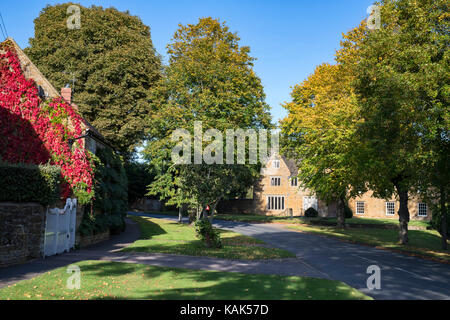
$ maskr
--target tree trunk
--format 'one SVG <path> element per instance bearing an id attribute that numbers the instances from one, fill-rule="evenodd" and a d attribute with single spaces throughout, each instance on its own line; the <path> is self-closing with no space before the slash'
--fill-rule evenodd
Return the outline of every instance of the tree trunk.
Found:
<path id="1" fill-rule="evenodd" d="M 345 229 L 345 201 L 344 197 L 340 197 L 339 199 L 337 211 L 337 228 L 341 229 Z"/>
<path id="2" fill-rule="evenodd" d="M 201 208 L 197 206 L 197 220 L 200 220 L 202 213 L 201 209 L 199 209 Z"/>
<path id="3" fill-rule="evenodd" d="M 409 240 L 408 235 L 408 224 L 410 220 L 410 215 L 408 207 L 408 191 L 403 189 L 397 185 L 396 184 L 397 193 L 398 191 L 400 205 L 398 213 L 399 217 L 399 239 L 401 244 L 404 245 L 408 244 Z"/>
<path id="4" fill-rule="evenodd" d="M 211 209 L 211 214 L 209 218 L 210 222 L 212 223 L 214 218 L 215 212 L 218 204 L 221 199 L 219 199 L 215 202 L 214 203 Z"/>
<path id="5" fill-rule="evenodd" d="M 182 204 L 179 208 L 178 221 L 180 223 L 182 222 L 183 206 Z"/>
<path id="6" fill-rule="evenodd" d="M 441 227 L 442 233 L 441 232 L 442 240 L 442 247 L 443 251 L 448 249 L 447 240 L 447 221 L 446 198 L 446 194 L 444 190 L 444 187 L 441 187 L 440 197 L 441 205 L 441 213 L 442 217 L 441 222 L 442 223 Z"/>

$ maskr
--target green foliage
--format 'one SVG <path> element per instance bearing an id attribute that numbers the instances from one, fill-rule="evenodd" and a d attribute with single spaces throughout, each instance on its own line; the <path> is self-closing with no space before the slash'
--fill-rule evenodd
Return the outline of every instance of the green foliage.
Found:
<path id="1" fill-rule="evenodd" d="M 125 164 L 125 169 L 128 181 L 128 203 L 131 204 L 144 197 L 145 197 L 148 191 L 147 188 L 154 180 L 154 175 L 152 167 L 145 163 L 131 162 Z"/>
<path id="2" fill-rule="evenodd" d="M 318 214 L 317 210 L 312 207 L 308 208 L 305 212 L 305 217 L 312 218 L 314 218 L 318 216 Z"/>
<path id="3" fill-rule="evenodd" d="M 220 235 L 220 232 L 212 226 L 211 222 L 207 219 L 200 219 L 195 222 L 195 230 L 198 238 L 205 242 L 205 243 L 208 248 L 212 247 L 213 248 L 220 248 L 222 247 L 222 243 Z"/>
<path id="4" fill-rule="evenodd" d="M 43 205 L 50 205 L 55 203 L 59 200 L 61 179 L 61 175 L 60 168 L 56 166 L 46 165 L 12 164 L 0 162 L 0 201 L 11 202 L 37 202 Z"/>
<path id="5" fill-rule="evenodd" d="M 105 9 L 99 6 L 84 7 L 78 4 L 81 9 L 81 29 L 67 29 L 67 8 L 73 3 L 66 3 L 45 7 L 35 21 L 35 35 L 30 40 L 30 47 L 26 49 L 26 53 L 48 79 L 57 87 L 62 87 L 76 79 L 73 95 L 73 99 L 83 116 L 103 134 L 117 149 L 121 154 L 129 158 L 134 149 L 141 141 L 149 124 L 145 119 L 149 111 L 148 100 L 151 88 L 160 77 L 161 67 L 160 58 L 155 51 L 151 40 L 150 29 L 138 17 L 110 8 Z"/>
<path id="6" fill-rule="evenodd" d="M 125 223 L 124 219 L 128 208 L 128 193 L 127 195 L 128 181 L 122 159 L 110 148 L 98 149 L 97 154 L 93 157 L 95 165 L 95 191 L 96 197 L 94 201 L 94 208 L 100 210 L 102 214 L 107 217 L 106 222 L 110 228 L 112 234 L 119 233 L 125 229 Z"/>
<path id="7" fill-rule="evenodd" d="M 223 133 L 228 129 L 270 128 L 270 116 L 261 81 L 253 71 L 254 58 L 249 55 L 250 51 L 248 47 L 239 45 L 240 40 L 236 33 L 232 33 L 225 24 L 211 18 L 201 18 L 196 25 L 180 25 L 168 47 L 169 65 L 165 71 L 165 76 L 160 82 L 151 99 L 154 111 L 151 138 L 145 150 L 147 157 L 155 167 L 157 174 L 155 181 L 149 188 L 149 193 L 169 200 L 169 204 L 179 205 L 186 204 L 202 208 L 218 202 L 221 198 L 237 191 L 241 193 L 253 184 L 257 169 L 255 165 L 173 165 L 170 160 L 171 151 L 175 144 L 170 140 L 175 129 L 184 129 L 193 134 L 194 121 L 202 121 L 202 133 L 213 127 Z M 223 150 L 225 146 L 217 146 Z M 208 145 L 204 143 L 203 150 Z"/>
<path id="8" fill-rule="evenodd" d="M 349 207 L 347 203 L 345 203 L 344 207 L 344 211 L 345 219 L 351 219 L 353 216 L 353 212 L 351 208 Z"/>
<path id="9" fill-rule="evenodd" d="M 95 234 L 103 232 L 109 229 L 112 234 L 116 234 L 125 230 L 125 218 L 128 205 L 128 197 L 127 192 L 128 182 L 124 167 L 122 158 L 109 148 L 97 149 L 97 154 L 91 154 L 95 167 L 94 171 L 95 179 L 95 197 L 91 208 L 86 208 L 80 228 L 80 232 L 85 235 Z M 89 212 L 90 210 L 95 211 L 95 213 Z"/>
<path id="10" fill-rule="evenodd" d="M 109 226 L 109 220 L 107 216 L 103 215 L 94 215 L 87 211 L 87 207 L 83 216 L 82 221 L 79 227 L 79 232 L 83 235 L 87 236 L 102 233 L 107 231 Z"/>
<path id="11" fill-rule="evenodd" d="M 440 206 L 433 206 L 432 214 L 432 218 L 430 222 L 430 226 L 435 230 L 436 230 L 442 235 L 443 232 L 442 227 L 442 219 L 443 215 L 442 215 Z M 450 212 L 447 211 L 447 237 L 450 237 Z"/>
<path id="12" fill-rule="evenodd" d="M 355 133 L 358 125 L 358 106 L 351 84 L 354 79 L 351 69 L 357 48 L 364 30 L 364 25 L 353 29 L 345 35 L 340 48 L 336 53 L 336 64 L 331 65 L 326 63 L 318 66 L 310 76 L 300 84 L 295 86 L 291 94 L 292 102 L 283 105 L 288 111 L 288 115 L 281 123 L 283 135 L 282 148 L 284 154 L 297 160 L 298 168 L 298 179 L 303 187 L 313 191 L 318 197 L 327 202 L 335 202 L 345 200 L 360 191 L 364 191 L 364 184 L 359 173 L 355 168 L 355 162 L 365 147 L 359 143 Z M 348 62 L 350 66 L 343 63 Z"/>

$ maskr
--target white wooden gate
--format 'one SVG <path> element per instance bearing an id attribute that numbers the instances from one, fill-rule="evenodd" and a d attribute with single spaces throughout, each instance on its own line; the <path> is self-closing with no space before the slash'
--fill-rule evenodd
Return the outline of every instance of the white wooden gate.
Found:
<path id="1" fill-rule="evenodd" d="M 46 222 L 44 244 L 44 257 L 70 251 L 75 245 L 76 212 L 77 204 L 77 200 L 68 198 L 64 209 L 52 208 L 54 209 L 48 209 L 46 215 Z"/>

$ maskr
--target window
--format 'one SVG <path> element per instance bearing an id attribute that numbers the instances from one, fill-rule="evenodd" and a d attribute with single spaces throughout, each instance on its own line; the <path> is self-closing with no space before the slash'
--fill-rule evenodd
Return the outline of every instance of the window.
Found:
<path id="1" fill-rule="evenodd" d="M 268 196 L 267 199 L 267 206 L 268 210 L 284 210 L 285 208 L 285 197 L 283 196 Z"/>
<path id="2" fill-rule="evenodd" d="M 274 160 L 273 163 L 273 167 L 276 168 L 280 168 L 280 161 L 278 160 Z"/>
<path id="3" fill-rule="evenodd" d="M 364 215 L 365 211 L 365 202 L 356 202 L 356 214 L 360 215 Z"/>
<path id="4" fill-rule="evenodd" d="M 296 178 L 291 178 L 291 186 L 296 187 L 298 186 L 298 179 Z"/>
<path id="5" fill-rule="evenodd" d="M 395 203 L 393 202 L 386 202 L 386 215 L 394 215 L 395 213 Z"/>
<path id="6" fill-rule="evenodd" d="M 426 217 L 427 215 L 427 207 L 426 203 L 419 203 L 418 206 L 418 216 L 422 217 Z"/>
<path id="7" fill-rule="evenodd" d="M 280 186 L 281 184 L 281 177 L 271 177 L 271 186 Z"/>

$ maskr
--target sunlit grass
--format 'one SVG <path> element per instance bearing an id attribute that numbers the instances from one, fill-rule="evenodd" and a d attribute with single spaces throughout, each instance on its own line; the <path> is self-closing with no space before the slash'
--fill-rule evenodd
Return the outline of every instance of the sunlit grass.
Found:
<path id="1" fill-rule="evenodd" d="M 128 263 L 97 261 L 83 261 L 77 263 L 81 271 L 81 287 L 77 290 L 69 290 L 66 286 L 67 280 L 71 275 L 67 273 L 65 267 L 53 270 L 30 280 L 26 280 L 0 290 L 0 300 L 37 300 L 41 299 L 46 300 L 121 299 L 167 299 L 171 300 L 184 299 L 188 300 L 201 299 L 215 300 L 219 299 L 232 300 L 282 300 L 286 299 L 307 300 L 314 300 L 371 299 L 362 293 L 341 282 L 321 279 L 302 277 L 291 277 L 272 275 L 257 275 L 211 271 L 202 271 L 174 268 L 159 267 Z"/>
<path id="2" fill-rule="evenodd" d="M 398 230 L 386 229 L 370 229 L 350 228 L 342 230 L 332 227 L 301 225 L 290 225 L 289 228 L 305 232 L 334 237 L 345 240 L 375 246 L 418 254 L 440 259 L 446 261 L 450 261 L 450 252 L 441 250 L 441 238 L 439 232 L 432 230 L 409 230 L 409 244 L 406 246 L 399 244 Z"/>
<path id="3" fill-rule="evenodd" d="M 208 256 L 221 258 L 234 259 L 254 260 L 261 259 L 271 259 L 295 257 L 295 255 L 288 251 L 270 247 L 260 240 L 233 232 L 225 230 L 220 230 L 222 239 L 223 247 L 219 249 L 213 248 L 207 248 L 201 240 L 197 239 L 194 228 L 188 225 L 166 220 L 143 217 L 130 216 L 134 221 L 138 222 L 141 230 L 141 239 L 122 250 L 126 251 L 151 252 L 200 256 Z"/>
<path id="4" fill-rule="evenodd" d="M 277 223 L 300 224 L 313 224 L 319 222 L 325 222 L 331 224 L 337 224 L 337 218 L 319 218 L 321 217 L 313 218 L 297 217 L 289 218 L 291 217 L 275 216 L 253 215 L 234 214 L 236 215 L 228 214 L 221 214 L 223 215 L 218 215 L 214 218 L 221 220 L 242 222 Z M 381 219 L 357 217 L 353 217 L 345 220 L 346 223 L 351 225 L 354 224 L 363 224 L 378 225 L 382 226 L 385 225 L 398 226 L 398 219 Z M 408 225 L 426 229 L 429 223 L 425 221 L 420 221 L 412 220 Z"/>

